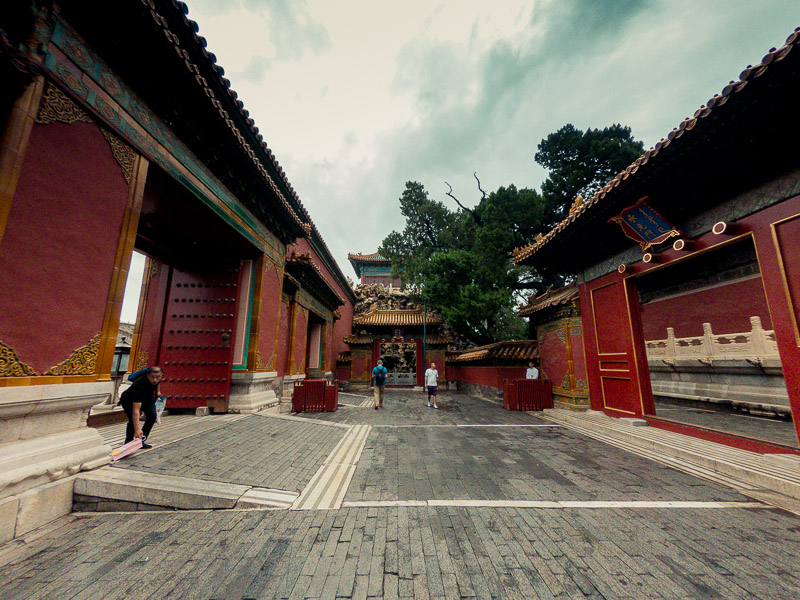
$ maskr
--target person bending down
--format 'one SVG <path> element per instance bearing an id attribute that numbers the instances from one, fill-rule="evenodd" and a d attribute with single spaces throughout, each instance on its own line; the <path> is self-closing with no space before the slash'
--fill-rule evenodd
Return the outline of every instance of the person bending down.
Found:
<path id="1" fill-rule="evenodd" d="M 130 387 L 121 394 L 121 405 L 128 419 L 125 443 L 131 442 L 134 438 L 142 438 L 142 448 L 146 449 L 153 447 L 145 442 L 156 420 L 156 401 L 159 390 L 159 386 L 164 373 L 160 366 L 152 366 L 145 375 L 137 378 Z M 142 429 L 140 422 L 140 412 L 145 413 L 145 424 Z"/>
<path id="2" fill-rule="evenodd" d="M 431 407 L 431 398 L 433 401 L 433 407 L 438 410 L 437 399 L 437 386 L 438 372 L 435 363 L 431 362 L 430 368 L 426 370 L 425 374 L 428 396 L 428 407 Z"/>

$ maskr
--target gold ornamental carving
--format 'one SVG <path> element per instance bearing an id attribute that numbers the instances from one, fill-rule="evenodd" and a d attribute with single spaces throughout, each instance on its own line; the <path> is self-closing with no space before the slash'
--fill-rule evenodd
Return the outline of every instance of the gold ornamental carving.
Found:
<path id="1" fill-rule="evenodd" d="M 138 350 L 134 367 L 134 372 L 148 367 L 149 363 L 149 352 L 146 350 Z"/>
<path id="2" fill-rule="evenodd" d="M 56 122 L 71 124 L 75 122 L 82 122 L 93 123 L 93 120 L 70 99 L 55 86 L 51 84 L 47 84 L 35 122 L 41 124 L 50 124 Z"/>
<path id="3" fill-rule="evenodd" d="M 100 337 L 102 334 L 98 333 L 89 343 L 73 351 L 67 360 L 51 368 L 44 375 L 94 375 L 95 362 L 97 364 L 97 356 L 100 351 Z"/>
<path id="4" fill-rule="evenodd" d="M 274 352 L 269 362 L 266 367 L 268 371 L 273 371 L 275 370 L 275 366 L 276 358 L 274 354 Z"/>
<path id="5" fill-rule="evenodd" d="M 0 342 L 0 377 L 22 377 L 35 375 L 34 369 L 30 366 L 21 362 L 15 351 L 10 347 Z"/>
<path id="6" fill-rule="evenodd" d="M 137 153 L 133 149 L 110 132 L 103 128 L 100 128 L 101 132 L 111 147 L 112 153 L 115 159 L 121 168 L 123 176 L 128 184 L 131 182 Z"/>
<path id="7" fill-rule="evenodd" d="M 147 278 L 148 280 L 160 274 L 162 265 L 162 263 L 154 259 L 148 258 L 149 267 L 147 273 Z"/>
<path id="8" fill-rule="evenodd" d="M 99 351 L 101 335 L 99 332 L 88 344 L 73 351 L 69 358 L 63 362 L 49 369 L 44 375 L 91 375 L 95 373 L 95 366 Z"/>
<path id="9" fill-rule="evenodd" d="M 267 370 L 267 367 L 263 361 L 262 356 L 261 358 L 260 352 L 256 351 L 256 369 L 259 370 Z"/>

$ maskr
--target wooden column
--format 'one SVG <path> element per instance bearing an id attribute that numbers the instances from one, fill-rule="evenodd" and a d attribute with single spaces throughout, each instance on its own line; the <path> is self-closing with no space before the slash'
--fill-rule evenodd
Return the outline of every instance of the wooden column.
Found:
<path id="1" fill-rule="evenodd" d="M 264 366 L 258 364 L 258 354 L 260 325 L 262 313 L 263 287 L 263 282 L 266 257 L 262 253 L 255 262 L 254 268 L 255 268 L 253 289 L 252 310 L 249 329 L 250 333 L 250 342 L 246 359 L 246 365 L 247 371 L 265 370 Z"/>
<path id="2" fill-rule="evenodd" d="M 43 76 L 37 76 L 34 80 L 17 100 L 12 107 L 6 127 L 0 139 L 0 244 L 4 234 L 11 209 L 12 202 L 16 189 L 35 118 L 38 112 L 45 82 Z"/>

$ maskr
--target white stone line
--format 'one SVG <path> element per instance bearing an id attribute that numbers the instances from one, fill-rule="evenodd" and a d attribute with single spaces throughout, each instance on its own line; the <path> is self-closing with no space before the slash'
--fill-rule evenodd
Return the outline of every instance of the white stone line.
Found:
<path id="1" fill-rule="evenodd" d="M 162 424 L 156 424 L 153 429 L 153 435 L 158 434 L 159 438 L 191 425 L 196 425 L 200 423 L 197 417 L 190 415 L 176 415 L 173 420 L 166 416 Z M 106 444 L 115 447 L 123 444 L 127 425 L 127 422 L 105 426 L 97 429 Z M 205 433 L 229 423 L 236 421 L 248 415 L 231 414 L 227 414 L 217 417 L 213 417 L 216 422 L 215 426 L 204 430 L 203 433 Z M 171 443 L 178 440 L 172 440 L 167 443 Z M 166 445 L 160 443 L 159 447 Z M 188 437 L 195 434 L 190 434 Z"/>
<path id="2" fill-rule="evenodd" d="M 721 509 L 754 509 L 768 509 L 773 508 L 765 503 L 744 501 L 732 502 L 710 501 L 535 501 L 513 500 L 387 500 L 383 501 L 351 501 L 342 503 L 342 508 L 377 507 L 441 507 L 504 508 L 567 509 Z"/>
<path id="3" fill-rule="evenodd" d="M 292 506 L 292 510 L 311 510 L 334 509 L 340 508 L 367 439 L 372 428 L 368 425 L 355 425 L 347 432 L 311 479 Z"/>

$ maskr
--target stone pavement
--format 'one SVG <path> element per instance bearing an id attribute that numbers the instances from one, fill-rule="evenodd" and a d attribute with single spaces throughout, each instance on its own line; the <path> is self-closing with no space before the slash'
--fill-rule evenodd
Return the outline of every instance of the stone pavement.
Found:
<path id="1" fill-rule="evenodd" d="M 420 393 L 388 391 L 384 410 L 346 406 L 335 413 L 307 414 L 298 419 L 251 415 L 138 455 L 121 468 L 205 477 L 212 481 L 258 479 L 273 485 L 288 470 L 285 485 L 301 486 L 319 476 L 331 456 L 348 455 L 354 470 L 339 508 L 326 510 L 242 510 L 75 513 L 0 548 L 0 598 L 195 598 L 199 599 L 300 598 L 727 598 L 793 599 L 800 597 L 800 519 L 716 483 L 700 479 L 525 413 L 509 413 L 494 404 L 459 394 L 442 394 L 439 411 L 427 408 Z M 365 435 L 348 438 L 352 430 L 330 424 L 354 425 Z M 320 470 L 309 480 L 310 454 Z M 358 397 L 341 397 L 347 404 L 357 405 Z M 213 448 L 202 449 L 206 439 L 214 440 Z"/>

